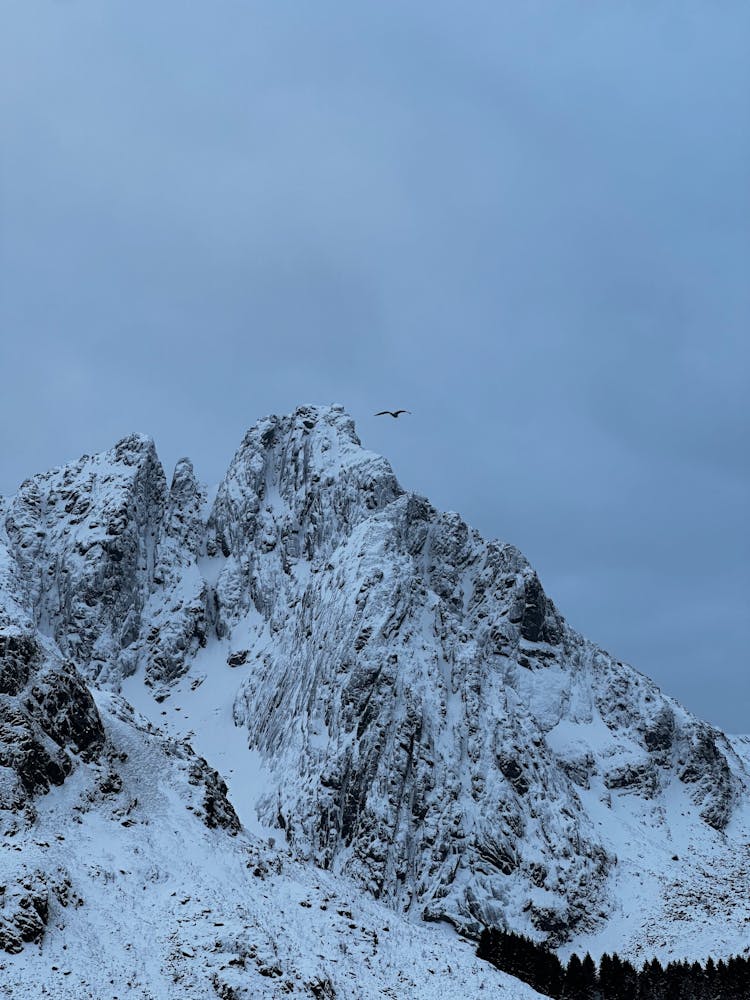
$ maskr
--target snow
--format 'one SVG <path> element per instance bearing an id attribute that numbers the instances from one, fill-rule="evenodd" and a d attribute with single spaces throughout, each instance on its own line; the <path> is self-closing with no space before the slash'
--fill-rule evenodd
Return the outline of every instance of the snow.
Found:
<path id="1" fill-rule="evenodd" d="M 204 1000 L 211 996 L 234 996 L 241 1000 L 320 995 L 314 991 L 328 983 L 340 1000 L 409 996 L 419 1000 L 442 1000 L 448 987 L 455 996 L 530 1000 L 538 994 L 473 957 L 473 947 L 442 927 L 413 925 L 366 897 L 346 881 L 297 863 L 286 851 L 276 851 L 246 833 L 231 838 L 224 830 L 208 830 L 190 810 L 190 788 L 158 735 L 142 731 L 126 720 L 109 695 L 98 693 L 111 749 L 128 760 L 117 764 L 124 783 L 120 792 L 108 798 L 97 791 L 100 767 L 81 765 L 67 782 L 39 800 L 37 823 L 20 837 L 0 841 L 0 878 L 4 883 L 21 858 L 26 869 L 70 874 L 72 884 L 64 903 L 52 897 L 49 923 L 42 945 L 27 945 L 19 955 L 0 955 L 0 996 L 21 1000 L 45 996 L 59 1000 Z"/>
<path id="2" fill-rule="evenodd" d="M 157 701 L 152 690 L 145 685 L 140 671 L 121 684 L 121 693 L 137 711 L 167 735 L 176 739 L 187 739 L 193 749 L 221 774 L 228 786 L 230 799 L 244 827 L 259 836 L 278 836 L 278 830 L 260 823 L 255 807 L 259 798 L 271 790 L 270 776 L 259 752 L 248 747 L 247 730 L 235 724 L 233 704 L 238 687 L 249 668 L 247 664 L 232 668 L 227 665 L 228 643 L 215 640 L 197 654 L 189 670 L 169 689 L 163 701 Z"/>

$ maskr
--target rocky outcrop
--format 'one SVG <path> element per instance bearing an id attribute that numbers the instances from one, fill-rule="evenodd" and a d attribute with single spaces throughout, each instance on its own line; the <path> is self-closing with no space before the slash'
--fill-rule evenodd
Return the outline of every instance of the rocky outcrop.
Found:
<path id="1" fill-rule="evenodd" d="M 134 434 L 120 441 L 111 452 L 91 458 L 87 456 L 72 464 L 26 481 L 7 507 L 5 526 L 9 547 L 23 580 L 25 597 L 37 628 L 52 636 L 63 655 L 70 657 L 92 679 L 132 672 L 137 662 L 137 643 L 152 576 L 157 537 L 165 501 L 165 480 L 152 440 Z"/>
<path id="2" fill-rule="evenodd" d="M 49 908 L 49 894 L 44 874 L 40 872 L 20 873 L 14 878 L 0 885 L 0 949 L 10 953 L 17 953 L 23 950 L 24 945 L 32 942 L 37 943 L 41 941 L 47 923 Z"/>
<path id="3" fill-rule="evenodd" d="M 15 829 L 24 810 L 33 815 L 32 796 L 63 782 L 72 769 L 74 756 L 89 759 L 100 751 L 104 741 L 101 721 L 90 693 L 73 666 L 65 662 L 30 632 L 6 632 L 0 635 L 0 829 Z"/>
<path id="4" fill-rule="evenodd" d="M 206 641 L 209 589 L 195 565 L 203 544 L 205 491 L 197 482 L 189 459 L 178 462 L 169 491 L 151 438 L 132 434 L 102 456 L 84 457 L 73 464 L 27 481 L 8 505 L 4 518 L 9 548 L 22 580 L 23 594 L 37 628 L 51 635 L 61 652 L 76 662 L 88 678 L 101 682 L 116 681 L 145 663 L 148 681 L 156 685 L 173 679 L 185 669 L 185 660 Z"/>

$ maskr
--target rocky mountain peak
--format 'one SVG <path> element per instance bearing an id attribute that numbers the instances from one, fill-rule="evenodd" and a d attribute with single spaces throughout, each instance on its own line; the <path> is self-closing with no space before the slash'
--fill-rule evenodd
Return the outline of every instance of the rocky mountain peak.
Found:
<path id="1" fill-rule="evenodd" d="M 387 504 L 402 492 L 388 462 L 381 457 L 365 450 L 356 434 L 353 421 L 339 405 L 327 407 L 303 406 L 289 416 L 264 418 L 248 431 L 218 492 L 211 521 L 220 520 L 234 504 L 240 503 L 251 514 L 264 512 L 293 520 L 308 527 L 322 512 L 339 517 L 341 524 L 329 525 L 333 529 L 352 525 L 359 507 L 370 512 Z M 331 494 L 331 502 L 324 504 L 315 499 Z"/>
<path id="2" fill-rule="evenodd" d="M 207 525 L 207 555 L 226 559 L 216 590 L 221 632 L 226 635 L 241 614 L 246 613 L 252 602 L 261 613 L 271 616 L 279 598 L 289 599 L 303 566 L 325 559 L 342 537 L 348 536 L 356 525 L 403 493 L 388 462 L 362 448 L 351 419 L 340 406 L 322 407 L 305 406 L 286 417 L 269 417 L 257 423 L 246 435 L 218 491 Z"/>
<path id="3" fill-rule="evenodd" d="M 0 543 L 1 627 L 48 648 L 45 661 L 74 665 L 88 679 L 117 689 L 132 674 L 163 704 L 179 686 L 184 700 L 195 690 L 233 690 L 223 715 L 246 730 L 246 742 L 268 769 L 269 781 L 256 807 L 263 822 L 279 829 L 295 853 L 354 880 L 389 905 L 475 933 L 486 924 L 505 925 L 559 943 L 575 935 L 596 934 L 613 918 L 612 885 L 639 879 L 645 838 L 662 911 L 653 917 L 655 927 L 668 918 L 671 878 L 696 881 L 704 857 L 720 870 L 735 873 L 734 838 L 750 837 L 747 813 L 748 765 L 725 737 L 660 692 L 655 684 L 569 628 L 525 557 L 512 545 L 485 540 L 456 514 L 439 512 L 425 498 L 401 489 L 387 460 L 364 449 L 344 408 L 304 406 L 288 415 L 265 417 L 247 432 L 210 507 L 188 459 L 178 461 L 169 489 L 151 439 L 130 435 L 108 452 L 31 479 L 4 505 Z M 19 690 L 30 681 L 8 646 L 2 682 Z"/>
<path id="4" fill-rule="evenodd" d="M 117 442 L 110 453 L 112 464 L 121 463 L 127 466 L 138 466 L 146 462 L 159 463 L 155 443 L 152 437 L 142 433 L 134 432 L 124 437 Z M 89 456 L 84 456 L 80 461 L 85 462 Z"/>

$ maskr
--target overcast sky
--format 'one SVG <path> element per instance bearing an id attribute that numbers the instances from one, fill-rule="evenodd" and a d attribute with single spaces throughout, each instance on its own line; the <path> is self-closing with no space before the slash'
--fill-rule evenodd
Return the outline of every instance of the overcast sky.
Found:
<path id="1" fill-rule="evenodd" d="M 354 416 L 364 444 L 389 456 L 403 484 L 462 514 L 483 533 L 516 543 L 534 563 L 548 592 L 574 626 L 647 673 L 698 714 L 732 731 L 750 731 L 748 391 L 750 305 L 750 6 L 746 0 L 412 3 L 89 0 L 0 0 L 0 493 L 12 493 L 25 476 L 109 445 L 133 429 L 153 434 L 165 465 L 188 453 L 206 482 L 219 480 L 245 429 L 260 416 L 308 402 L 341 401 Z M 408 406 L 415 415 L 395 422 L 371 417 L 382 406 Z"/>

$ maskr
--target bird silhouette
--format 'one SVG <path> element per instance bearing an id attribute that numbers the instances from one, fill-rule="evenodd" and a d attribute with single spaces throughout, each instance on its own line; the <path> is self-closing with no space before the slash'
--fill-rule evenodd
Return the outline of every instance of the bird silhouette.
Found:
<path id="1" fill-rule="evenodd" d="M 380 411 L 374 415 L 378 416 L 385 415 L 389 415 L 396 419 L 400 414 L 405 413 L 411 413 L 411 411 L 404 409 L 399 409 L 395 411 L 387 410 Z"/>

